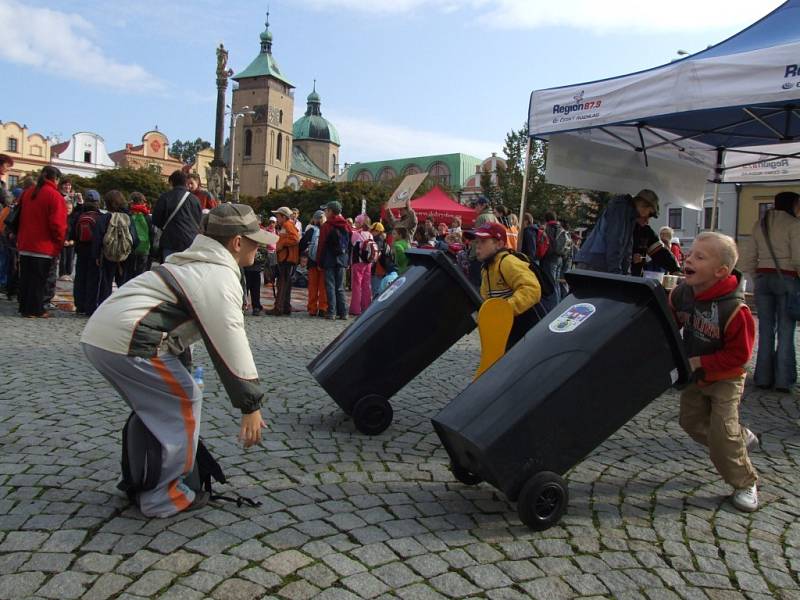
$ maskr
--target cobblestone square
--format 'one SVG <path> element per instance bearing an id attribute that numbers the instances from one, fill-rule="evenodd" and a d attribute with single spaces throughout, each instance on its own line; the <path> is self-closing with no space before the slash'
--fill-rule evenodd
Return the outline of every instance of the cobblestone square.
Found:
<path id="1" fill-rule="evenodd" d="M 164 520 L 145 520 L 115 488 L 119 472 L 120 430 L 129 411 L 114 390 L 91 368 L 79 349 L 78 339 L 85 320 L 60 311 L 51 320 L 19 319 L 13 303 L 1 300 L 0 313 L 2 373 L 0 377 L 0 599 L 41 598 L 289 599 L 428 598 L 550 599 L 571 598 L 713 599 L 762 598 L 800 599 L 800 412 L 796 395 L 769 393 L 747 386 L 741 420 L 764 435 L 762 449 L 751 456 L 761 476 L 761 510 L 749 515 L 735 511 L 704 449 L 693 443 L 677 426 L 677 393 L 664 394 L 569 473 L 570 506 L 560 525 L 540 534 L 521 525 L 514 506 L 488 484 L 470 488 L 455 481 L 429 419 L 468 383 L 479 357 L 477 333 L 463 339 L 392 399 L 396 420 L 382 436 L 364 437 L 310 376 L 304 366 L 348 324 L 295 314 L 292 318 L 246 317 L 247 327 L 268 401 L 263 411 L 268 424 L 263 445 L 244 452 L 237 443 L 238 419 L 202 349 L 195 360 L 206 367 L 202 436 L 229 476 L 229 487 L 264 504 L 256 509 L 224 503 Z"/>

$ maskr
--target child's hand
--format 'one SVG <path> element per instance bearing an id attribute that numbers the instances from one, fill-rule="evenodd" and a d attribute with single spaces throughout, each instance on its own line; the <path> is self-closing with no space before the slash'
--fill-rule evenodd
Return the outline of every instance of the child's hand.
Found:
<path id="1" fill-rule="evenodd" d="M 689 364 L 693 371 L 698 369 L 701 368 L 701 359 L 699 356 L 689 357 Z"/>

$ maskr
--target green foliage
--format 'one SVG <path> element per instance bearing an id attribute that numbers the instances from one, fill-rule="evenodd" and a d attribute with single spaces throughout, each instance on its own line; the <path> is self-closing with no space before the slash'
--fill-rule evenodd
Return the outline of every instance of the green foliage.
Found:
<path id="1" fill-rule="evenodd" d="M 211 143 L 200 138 L 193 141 L 188 140 L 184 141 L 180 140 L 175 140 L 170 148 L 170 154 L 187 164 L 194 164 L 197 153 L 204 149 L 211 147 Z"/>
<path id="2" fill-rule="evenodd" d="M 354 217 L 361 212 L 362 197 L 367 200 L 367 213 L 373 220 L 379 218 L 381 205 L 388 200 L 394 188 L 371 182 L 331 182 L 318 184 L 310 188 L 295 191 L 290 188 L 285 188 L 271 191 L 265 198 L 258 198 L 252 199 L 240 197 L 240 201 L 247 201 L 259 214 L 266 215 L 271 211 L 283 206 L 300 209 L 301 221 L 307 223 L 315 211 L 328 202 L 336 200 L 342 203 L 344 217 Z"/>

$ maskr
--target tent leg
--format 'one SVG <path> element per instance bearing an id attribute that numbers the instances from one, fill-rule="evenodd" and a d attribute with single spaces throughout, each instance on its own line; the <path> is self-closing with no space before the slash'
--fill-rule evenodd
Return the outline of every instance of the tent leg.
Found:
<path id="1" fill-rule="evenodd" d="M 716 227 L 715 228 L 717 217 L 718 206 L 719 188 L 720 183 L 715 182 L 713 198 L 712 206 L 711 221 L 709 231 L 715 231 Z"/>
<path id="2" fill-rule="evenodd" d="M 522 230 L 523 217 L 526 209 L 527 185 L 529 173 L 530 158 L 532 143 L 530 136 L 528 136 L 524 170 L 523 173 L 523 177 L 519 216 L 519 233 L 517 243 L 517 250 L 521 251 L 523 239 Z"/>

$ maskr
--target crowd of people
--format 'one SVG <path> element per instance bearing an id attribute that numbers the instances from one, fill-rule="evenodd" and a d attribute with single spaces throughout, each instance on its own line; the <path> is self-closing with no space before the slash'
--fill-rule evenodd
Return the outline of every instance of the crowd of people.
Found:
<path id="1" fill-rule="evenodd" d="M 241 435 L 247 446 L 260 440 L 262 394 L 253 384 L 257 377 L 244 330 L 243 313 L 262 314 L 261 288 L 272 282 L 275 300 L 269 315 L 291 316 L 291 287 L 302 280 L 308 289 L 307 311 L 310 316 L 344 320 L 364 314 L 374 298 L 410 269 L 410 248 L 438 250 L 448 256 L 485 299 L 502 298 L 510 303 L 515 318 L 507 348 L 517 342 L 568 293 L 562 274 L 573 267 L 607 273 L 640 276 L 649 271 L 682 275 L 683 281 L 669 293 L 669 306 L 682 333 L 693 380 L 681 393 L 680 424 L 693 439 L 709 448 L 710 458 L 724 480 L 734 488 L 733 505 L 746 512 L 758 509 L 757 474 L 747 453 L 759 444 L 758 436 L 738 422 L 746 365 L 755 347 L 755 321 L 744 298 L 742 271 L 754 280 L 759 336 L 754 383 L 761 388 L 787 393 L 796 382 L 795 327 L 800 314 L 800 196 L 787 191 L 776 195 L 774 206 L 755 225 L 741 252 L 732 238 L 712 231 L 699 234 L 685 257 L 671 229 L 664 227 L 656 234 L 649 221 L 659 213 L 659 198 L 651 189 L 613 198 L 585 238 L 568 231 L 551 210 L 539 222 L 527 212 L 521 222 L 504 206 L 492 206 L 483 195 L 475 202 L 475 227 L 466 231 L 457 217 L 448 222 L 420 221 L 409 200 L 397 215 L 385 207 L 375 223 L 364 213 L 347 219 L 338 200 L 321 205 L 304 228 L 298 210 L 281 206 L 260 220 L 249 206 L 217 203 L 199 187 L 199 180 L 178 170 L 169 177 L 170 187 L 151 208 L 143 194 L 114 191 L 77 193 L 55 167 L 46 166 L 37 179 L 10 191 L 0 186 L 4 206 L 0 212 L 0 276 L 9 299 L 17 295 L 20 315 L 27 318 L 48 318 L 57 277 L 74 278 L 75 312 L 91 317 L 82 340 L 89 360 L 113 383 L 125 378 L 137 356 L 153 359 L 153 368 L 142 381 L 130 381 L 123 394 L 130 405 L 177 447 L 186 447 L 187 415 L 193 414 L 194 447 L 202 393 L 176 398 L 175 380 L 194 386 L 183 361 L 193 338 L 203 336 L 234 404 L 243 410 Z M 145 498 L 148 514 L 171 515 L 195 502 L 195 492 L 174 489 L 187 473 L 178 458 L 167 458 L 164 484 Z M 158 421 L 151 399 L 154 388 L 176 409 L 169 423 Z M 134 337 L 124 349 L 110 331 L 121 328 Z M 197 331 L 187 336 L 175 333 L 187 318 Z M 0 176 L 11 159 L 0 154 Z M 150 307 L 140 320 L 130 320 L 146 304 Z"/>

